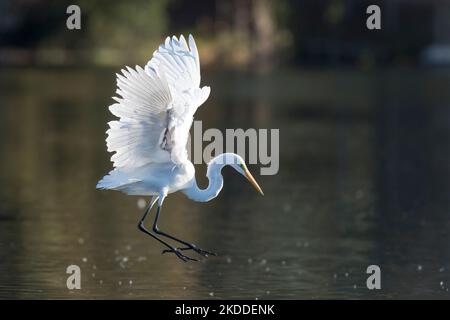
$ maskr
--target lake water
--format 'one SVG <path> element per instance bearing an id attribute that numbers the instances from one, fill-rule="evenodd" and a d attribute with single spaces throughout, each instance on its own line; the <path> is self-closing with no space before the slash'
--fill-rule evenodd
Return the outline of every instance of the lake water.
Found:
<path id="1" fill-rule="evenodd" d="M 206 74 L 202 81 L 212 87 L 211 97 L 196 115 L 205 128 L 280 128 L 280 170 L 276 176 L 259 176 L 259 165 L 250 166 L 266 195 L 261 198 L 241 176 L 228 168 L 224 170 L 225 186 L 219 197 L 208 203 L 194 203 L 181 194 L 170 195 L 166 200 L 160 221 L 161 229 L 221 255 L 184 264 L 171 254 L 161 255 L 162 245 L 137 230 L 137 223 L 144 210 L 138 206 L 141 198 L 95 189 L 95 184 L 111 167 L 104 142 L 106 122 L 114 118 L 107 109 L 115 90 L 114 69 L 3 69 L 0 73 L 0 298 L 137 298 L 141 299 L 182 298 L 310 299 L 333 298 L 450 298 L 450 72 L 437 70 L 404 70 L 372 72 L 299 70 L 258 77 L 236 73 Z M 81 267 L 83 289 L 70 291 L 66 286 L 66 267 L 73 264 Z M 381 269 L 381 290 L 367 290 L 368 265 L 378 265 Z M 197 175 L 204 187 L 205 165 L 198 165 Z"/>

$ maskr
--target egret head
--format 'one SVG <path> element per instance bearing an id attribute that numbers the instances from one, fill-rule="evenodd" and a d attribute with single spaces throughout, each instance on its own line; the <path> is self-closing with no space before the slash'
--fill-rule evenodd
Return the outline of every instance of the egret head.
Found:
<path id="1" fill-rule="evenodd" d="M 245 177 L 260 194 L 264 195 L 263 191 L 249 171 L 242 157 L 234 153 L 224 153 L 219 155 L 212 159 L 208 165 L 207 175 L 210 180 L 214 180 L 218 178 L 223 167 L 228 165 L 235 169 L 239 173 Z"/>

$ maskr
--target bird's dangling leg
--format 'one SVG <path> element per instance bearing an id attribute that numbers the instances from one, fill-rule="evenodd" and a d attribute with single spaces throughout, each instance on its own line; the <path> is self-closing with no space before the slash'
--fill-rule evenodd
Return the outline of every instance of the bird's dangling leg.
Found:
<path id="1" fill-rule="evenodd" d="M 139 230 L 140 230 L 148 235 L 149 235 L 167 247 L 168 247 L 170 252 L 174 252 L 177 256 L 179 258 L 185 262 L 189 261 L 187 260 L 197 261 L 197 260 L 184 255 L 176 248 L 170 245 L 170 244 L 156 236 L 156 235 L 147 230 L 145 226 L 145 220 L 151 210 L 151 209 L 155 203 L 158 199 L 158 197 L 154 195 L 149 205 L 140 221 L 138 225 Z"/>
<path id="2" fill-rule="evenodd" d="M 210 256 L 208 255 L 217 256 L 217 254 L 213 252 L 207 251 L 203 249 L 199 248 L 193 244 L 189 244 L 192 246 L 177 248 L 177 250 L 182 251 L 189 250 L 193 250 L 201 255 L 205 257 L 206 257 Z M 172 249 L 166 249 L 162 251 L 163 254 L 172 252 Z M 182 243 L 181 240 L 180 243 Z"/>
<path id="3" fill-rule="evenodd" d="M 153 225 L 153 231 L 158 234 L 178 242 L 186 246 L 187 247 L 177 248 L 176 247 L 176 251 L 192 250 L 203 256 L 207 257 L 208 255 L 212 255 L 216 256 L 216 254 L 212 252 L 207 251 L 197 247 L 196 245 L 192 244 L 168 234 L 160 230 L 159 229 L 157 225 L 160 214 L 162 204 L 162 200 L 158 204 L 158 206 L 156 214 Z M 162 251 L 163 255 L 165 253 L 173 252 L 174 248 L 170 248 Z"/>

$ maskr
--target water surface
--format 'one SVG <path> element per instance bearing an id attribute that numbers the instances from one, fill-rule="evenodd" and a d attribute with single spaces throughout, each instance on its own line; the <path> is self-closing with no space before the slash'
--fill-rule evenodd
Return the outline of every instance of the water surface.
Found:
<path id="1" fill-rule="evenodd" d="M 204 75 L 204 82 L 212 86 L 211 97 L 198 113 L 204 128 L 280 128 L 280 172 L 274 176 L 259 176 L 258 165 L 251 167 L 267 196 L 261 197 L 237 174 L 228 168 L 224 170 L 225 188 L 217 199 L 208 203 L 195 203 L 178 194 L 168 196 L 163 209 L 159 228 L 221 254 L 195 263 L 183 263 L 171 255 L 161 255 L 162 246 L 136 229 L 143 210 L 137 206 L 140 198 L 95 189 L 95 184 L 111 167 L 104 142 L 106 122 L 114 118 L 107 112 L 115 86 L 112 69 L 36 69 L 3 69 L 0 73 L 0 298 L 190 298 L 307 299 L 330 298 L 449 298 L 450 273 L 450 182 L 450 72 L 434 70 L 411 71 L 405 70 L 376 72 L 324 71 L 277 72 L 272 75 L 259 77 L 242 74 Z M 66 266 L 78 264 L 82 271 L 82 290 L 71 291 L 66 288 Z M 366 268 L 374 263 L 382 269 L 382 290 L 368 290 Z M 199 165 L 196 174 L 204 186 L 205 167 Z"/>

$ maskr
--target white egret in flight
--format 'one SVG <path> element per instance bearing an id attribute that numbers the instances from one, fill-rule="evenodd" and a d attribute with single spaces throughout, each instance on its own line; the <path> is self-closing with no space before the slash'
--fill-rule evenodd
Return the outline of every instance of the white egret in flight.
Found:
<path id="1" fill-rule="evenodd" d="M 166 38 L 165 42 L 156 50 L 144 69 L 138 66 L 134 69 L 128 67 L 117 75 L 117 95 L 121 96 L 112 98 L 116 101 L 108 109 L 120 119 L 110 122 L 106 140 L 107 150 L 114 153 L 111 158 L 115 168 L 98 182 L 97 188 L 121 191 L 130 195 L 153 196 L 138 226 L 140 230 L 162 243 L 167 249 L 162 252 L 174 252 L 182 261 L 197 260 L 182 254 L 183 250 L 192 250 L 204 256 L 213 254 L 192 244 L 174 237 L 160 230 L 157 225 L 164 199 L 168 194 L 180 191 L 194 201 L 206 202 L 216 197 L 224 186 L 221 171 L 224 166 L 229 165 L 245 177 L 262 194 L 262 190 L 250 173 L 244 161 L 239 155 L 232 153 L 224 153 L 212 159 L 208 165 L 207 174 L 210 183 L 206 189 L 201 189 L 197 186 L 194 166 L 189 160 L 186 146 L 194 114 L 199 106 L 205 102 L 210 93 L 210 88 L 206 86 L 200 88 L 200 65 L 198 52 L 193 36 L 189 35 L 188 44 L 182 34 L 178 40 L 175 36 Z M 151 231 L 146 228 L 145 219 L 157 201 L 157 210 Z M 181 247 L 173 247 L 161 237 L 168 238 L 181 244 Z"/>

